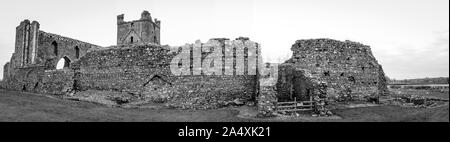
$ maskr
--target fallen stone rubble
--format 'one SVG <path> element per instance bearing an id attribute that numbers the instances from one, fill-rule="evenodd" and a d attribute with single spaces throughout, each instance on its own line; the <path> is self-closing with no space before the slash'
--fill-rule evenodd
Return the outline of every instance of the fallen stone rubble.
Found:
<path id="1" fill-rule="evenodd" d="M 327 107 L 326 109 L 327 102 L 326 104 L 326 99 L 322 98 L 321 98 L 318 96 L 317 96 L 313 98 L 314 104 L 314 112 L 313 110 L 314 114 L 311 116 L 317 117 L 321 117 L 332 116 L 333 114 Z"/>
<path id="2" fill-rule="evenodd" d="M 391 105 L 395 105 L 405 107 L 428 108 L 432 108 L 437 107 L 447 104 L 448 104 L 449 100 L 434 98 L 429 98 L 421 96 L 413 95 L 404 95 L 406 96 L 393 97 L 386 99 L 381 102 L 384 104 Z"/>

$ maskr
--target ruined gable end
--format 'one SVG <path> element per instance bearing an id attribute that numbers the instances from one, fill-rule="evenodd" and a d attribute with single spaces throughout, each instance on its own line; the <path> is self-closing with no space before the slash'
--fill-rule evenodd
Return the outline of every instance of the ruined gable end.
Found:
<path id="1" fill-rule="evenodd" d="M 345 41 L 344 42 L 330 39 L 309 39 L 307 40 L 299 40 L 292 46 L 293 56 L 286 64 L 292 64 L 293 67 L 304 70 L 310 73 L 312 77 L 327 83 L 327 96 L 334 98 L 340 98 L 343 96 L 351 96 L 348 98 L 343 99 L 348 101 L 362 99 L 369 97 L 375 97 L 386 92 L 386 80 L 384 79 L 384 72 L 378 62 L 372 54 L 370 47 L 357 42 Z M 291 96 L 296 93 L 296 89 L 286 88 L 286 84 L 283 88 L 279 88 L 280 92 L 285 92 L 286 96 Z M 281 75 L 289 73 L 284 70 L 279 70 Z M 289 76 L 280 76 L 280 78 L 293 78 Z"/>

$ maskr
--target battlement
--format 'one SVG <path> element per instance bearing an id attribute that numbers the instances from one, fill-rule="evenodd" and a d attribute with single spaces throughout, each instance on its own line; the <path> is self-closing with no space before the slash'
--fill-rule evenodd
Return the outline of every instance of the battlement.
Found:
<path id="1" fill-rule="evenodd" d="M 137 20 L 127 21 L 124 20 L 125 16 L 124 14 L 118 15 L 117 18 L 117 25 L 118 29 L 117 38 L 117 45 L 127 45 L 142 44 L 146 44 L 153 43 L 160 44 L 160 29 L 161 23 L 162 22 L 157 19 L 152 20 L 151 14 L 147 11 L 143 11 L 141 14 L 141 18 Z"/>
<path id="2" fill-rule="evenodd" d="M 117 15 L 117 24 L 119 25 L 123 24 L 127 24 L 139 22 L 143 22 L 145 21 L 153 23 L 155 26 L 159 27 L 161 22 L 161 21 L 156 18 L 154 19 L 152 19 L 151 14 L 147 11 L 143 11 L 141 14 L 141 18 L 137 20 L 125 21 L 125 14 L 123 14 Z"/>

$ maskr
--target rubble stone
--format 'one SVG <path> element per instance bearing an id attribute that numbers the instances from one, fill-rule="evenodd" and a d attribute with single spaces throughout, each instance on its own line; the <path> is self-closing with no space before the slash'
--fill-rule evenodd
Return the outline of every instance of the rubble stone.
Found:
<path id="1" fill-rule="evenodd" d="M 343 42 L 330 39 L 311 39 L 309 40 L 298 40 L 292 47 L 293 57 L 280 66 L 288 65 L 288 67 L 280 68 L 279 74 L 281 75 L 278 87 L 279 95 L 280 98 L 285 98 L 292 99 L 293 96 L 301 99 L 308 93 L 303 93 L 306 87 L 294 88 L 290 86 L 299 86 L 294 83 L 300 83 L 300 86 L 308 86 L 309 85 L 303 85 L 306 79 L 300 79 L 300 81 L 290 81 L 299 78 L 290 74 L 296 74 L 295 71 L 288 68 L 295 68 L 298 70 L 305 70 L 312 75 L 311 77 L 327 84 L 326 94 L 329 99 L 350 101 L 357 100 L 365 100 L 366 96 L 377 96 L 385 94 L 387 91 L 387 86 L 385 76 L 382 67 L 378 63 L 371 51 L 370 47 L 356 42 L 348 41 Z"/>
<path id="2" fill-rule="evenodd" d="M 367 99 L 371 100 L 387 92 L 386 80 L 383 70 L 371 52 L 370 47 L 359 43 L 348 41 L 343 42 L 329 39 L 298 40 L 292 47 L 293 54 L 292 58 L 280 65 L 269 67 L 276 70 L 268 71 L 275 74 L 259 74 L 266 72 L 260 69 L 262 63 L 260 45 L 246 37 L 240 37 L 233 40 L 226 38 L 214 38 L 205 43 L 198 42 L 180 47 L 160 46 L 160 20 L 153 21 L 149 13 L 144 10 L 140 20 L 127 22 L 123 21 L 123 15 L 117 16 L 118 33 L 117 46 L 103 47 L 39 30 L 39 23 L 35 21 L 24 20 L 16 29 L 15 50 L 10 61 L 4 67 L 4 78 L 0 84 L 2 88 L 32 92 L 61 95 L 68 98 L 90 101 L 111 105 L 118 105 L 154 103 L 163 103 L 168 107 L 187 109 L 206 109 L 222 107 L 233 105 L 257 105 L 260 116 L 273 116 L 277 102 L 294 100 L 303 101 L 314 101 L 314 112 L 320 116 L 328 116 L 333 114 L 326 108 L 327 101 L 333 100 L 342 101 L 349 101 Z M 179 62 L 171 62 L 180 54 L 188 55 Z M 422 105 L 428 103 L 418 99 L 407 102 Z M 56 64 L 63 60 L 64 68 L 58 70 Z M 176 75 L 172 70 L 173 66 L 177 67 L 182 66 Z"/>

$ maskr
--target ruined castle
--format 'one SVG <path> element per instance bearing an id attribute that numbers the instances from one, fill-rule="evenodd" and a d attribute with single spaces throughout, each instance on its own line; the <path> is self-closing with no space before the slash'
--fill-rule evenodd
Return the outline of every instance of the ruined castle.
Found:
<path id="1" fill-rule="evenodd" d="M 129 21 L 124 21 L 124 14 L 117 16 L 117 45 L 143 44 L 153 43 L 160 44 L 160 28 L 161 24 L 159 20 L 157 19 L 152 20 L 151 14 L 147 11 L 145 11 L 141 14 L 141 18 L 139 20 Z"/>
<path id="2" fill-rule="evenodd" d="M 378 96 L 385 91 L 386 84 L 382 69 L 373 56 L 369 47 L 361 44 L 347 41 L 343 42 L 327 39 L 299 40 L 292 47 L 293 55 L 291 59 L 280 65 L 277 77 L 276 84 L 261 87 L 260 80 L 265 77 L 248 72 L 259 72 L 263 62 L 261 58 L 260 45 L 246 38 L 238 38 L 234 40 L 223 38 L 214 38 L 205 43 L 184 44 L 183 48 L 202 51 L 200 55 L 190 55 L 190 57 L 199 56 L 203 60 L 208 60 L 208 56 L 217 50 L 222 60 L 215 61 L 229 69 L 228 74 L 224 71 L 213 76 L 204 74 L 194 75 L 192 65 L 196 63 L 192 58 L 189 62 L 191 73 L 180 76 L 172 74 L 170 69 L 171 61 L 179 52 L 172 52 L 179 47 L 160 46 L 161 21 L 152 18 L 149 12 L 144 11 L 139 20 L 129 21 L 124 21 L 124 14 L 117 16 L 117 46 L 103 47 L 39 30 L 39 22 L 26 20 L 20 23 L 16 30 L 15 50 L 10 60 L 4 67 L 4 74 L 2 87 L 13 90 L 59 95 L 73 99 L 83 100 L 115 105 L 143 105 L 151 103 L 163 103 L 171 107 L 204 109 L 223 107 L 231 104 L 256 103 L 262 111 L 274 111 L 275 102 L 295 99 L 302 100 L 317 96 L 324 98 L 331 96 L 349 95 L 356 96 Z M 236 66 L 238 49 L 243 49 L 244 58 L 242 59 L 245 73 L 237 74 Z M 249 68 L 249 62 L 257 63 L 256 68 Z M 250 47 L 255 48 L 256 54 L 249 54 Z M 256 56 L 255 61 L 250 61 L 250 56 Z M 223 56 L 228 50 L 231 56 Z"/>

